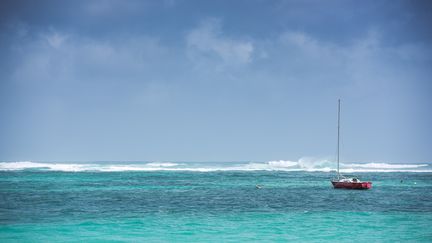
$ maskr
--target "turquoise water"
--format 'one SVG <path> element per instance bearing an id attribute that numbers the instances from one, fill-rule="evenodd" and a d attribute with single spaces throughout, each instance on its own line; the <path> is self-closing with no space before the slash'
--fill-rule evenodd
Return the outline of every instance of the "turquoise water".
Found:
<path id="1" fill-rule="evenodd" d="M 105 241 L 140 241 L 153 242 L 168 241 L 187 242 L 191 241 L 208 242 L 272 241 L 285 242 L 290 240 L 301 241 L 371 241 L 388 242 L 399 241 L 432 242 L 432 172 L 356 172 L 361 179 L 373 181 L 373 188 L 367 191 L 339 190 L 333 189 L 329 181 L 333 173 L 316 171 L 267 171 L 263 170 L 241 171 L 234 170 L 201 172 L 184 170 L 127 171 L 104 172 L 96 171 L 80 171 L 76 172 L 30 168 L 0 171 L 0 242 Z M 262 185 L 261 189 L 255 188 L 257 184 Z"/>

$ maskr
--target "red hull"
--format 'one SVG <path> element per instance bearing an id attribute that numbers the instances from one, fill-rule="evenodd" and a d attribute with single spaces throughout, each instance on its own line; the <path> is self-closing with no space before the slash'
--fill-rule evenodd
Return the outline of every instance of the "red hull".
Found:
<path id="1" fill-rule="evenodd" d="M 331 181 L 334 187 L 334 188 L 353 189 L 370 189 L 372 186 L 372 182 L 347 182 Z"/>

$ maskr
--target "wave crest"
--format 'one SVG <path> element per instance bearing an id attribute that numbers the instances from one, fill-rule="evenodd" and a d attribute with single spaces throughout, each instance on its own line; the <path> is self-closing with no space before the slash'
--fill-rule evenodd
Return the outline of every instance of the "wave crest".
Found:
<path id="1" fill-rule="evenodd" d="M 358 164 L 352 163 L 354 164 L 344 164 L 342 165 L 346 167 L 359 168 L 363 168 L 382 169 L 409 169 L 414 168 L 425 167 L 429 165 L 427 164 L 398 164 L 378 163 L 372 163 Z"/>
<path id="2" fill-rule="evenodd" d="M 157 167 L 170 167 L 177 166 L 180 164 L 168 162 L 153 162 L 145 164 L 148 166 Z"/>
<path id="3" fill-rule="evenodd" d="M 241 163 L 237 162 L 227 163 L 190 163 L 186 162 L 181 164 L 169 162 L 148 162 L 139 163 L 115 162 L 105 163 L 101 162 L 97 163 L 51 163 L 26 161 L 18 162 L 0 162 L 0 171 L 14 171 L 27 170 L 50 171 L 79 172 L 111 172 L 134 171 L 193 171 L 200 172 L 223 171 L 307 171 L 331 172 L 336 170 L 336 163 L 329 160 L 319 160 L 305 157 L 295 161 L 283 160 L 263 162 L 255 162 Z M 360 163 L 344 164 L 342 163 L 340 169 L 341 173 L 372 172 L 432 172 L 432 164 L 400 164 L 378 163 Z"/>
<path id="4" fill-rule="evenodd" d="M 268 165 L 274 167 L 290 167 L 297 166 L 298 164 L 298 162 L 290 161 L 281 160 L 277 161 L 271 161 L 267 162 Z"/>

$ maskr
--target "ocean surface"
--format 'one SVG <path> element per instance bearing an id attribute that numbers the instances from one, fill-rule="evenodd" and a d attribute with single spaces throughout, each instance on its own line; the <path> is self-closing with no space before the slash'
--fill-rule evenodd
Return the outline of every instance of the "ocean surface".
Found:
<path id="1" fill-rule="evenodd" d="M 335 175 L 333 162 L 303 159 L 298 161 L 246 162 L 216 163 L 164 162 L 0 162 L 0 242 L 193 242 L 328 242 L 332 241 L 353 242 L 432 242 L 432 164 L 349 163 L 340 165 L 344 175 L 354 175 L 365 181 L 373 181 L 372 190 L 355 190 L 333 189 L 329 180 Z"/>

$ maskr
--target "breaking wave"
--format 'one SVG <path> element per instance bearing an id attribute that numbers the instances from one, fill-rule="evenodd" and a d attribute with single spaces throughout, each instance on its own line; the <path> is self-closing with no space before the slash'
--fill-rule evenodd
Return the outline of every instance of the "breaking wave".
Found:
<path id="1" fill-rule="evenodd" d="M 378 163 L 367 163 L 363 164 L 345 164 L 343 165 L 347 167 L 360 168 L 366 168 L 385 169 L 410 169 L 415 168 L 426 167 L 429 165 L 427 164 L 396 164 Z"/>
<path id="2" fill-rule="evenodd" d="M 203 162 L 199 163 L 195 162 L 185 162 L 181 163 L 165 162 L 95 162 L 87 163 L 45 162 L 33 162 L 29 161 L 15 162 L 0 162 L 0 171 L 20 171 L 25 170 L 48 171 L 79 172 L 110 172 L 133 171 L 191 171 L 200 172 L 223 171 L 285 171 L 332 172 L 336 170 L 336 163 L 328 160 L 319 160 L 311 158 L 302 158 L 297 161 L 280 160 L 276 161 L 260 162 L 222 162 L 211 163 Z M 368 163 L 341 163 L 340 170 L 343 173 L 370 172 L 432 172 L 432 164 L 414 164 Z"/>
<path id="3" fill-rule="evenodd" d="M 168 162 L 153 162 L 145 164 L 148 166 L 159 167 L 170 167 L 177 166 L 180 164 Z"/>

